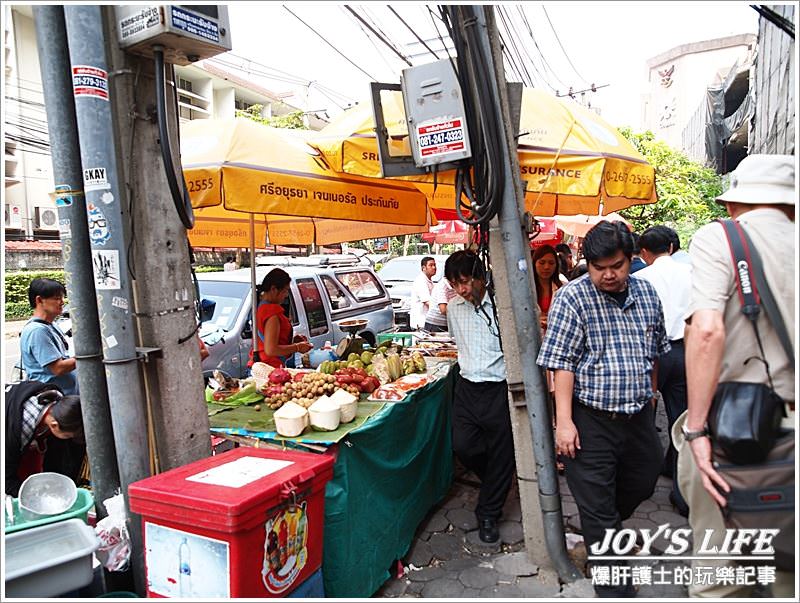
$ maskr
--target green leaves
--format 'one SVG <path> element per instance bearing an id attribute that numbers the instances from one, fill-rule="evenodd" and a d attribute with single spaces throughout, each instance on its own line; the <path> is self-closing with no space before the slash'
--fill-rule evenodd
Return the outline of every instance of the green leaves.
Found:
<path id="1" fill-rule="evenodd" d="M 263 105 L 259 104 L 253 104 L 245 110 L 235 110 L 236 117 L 243 117 L 271 127 L 291 129 L 308 129 L 303 119 L 303 112 L 298 110 L 282 116 L 262 117 L 261 113 L 263 109 Z"/>
<path id="2" fill-rule="evenodd" d="M 716 218 L 726 215 L 724 208 L 714 200 L 723 190 L 722 179 L 713 169 L 707 168 L 692 160 L 682 153 L 657 140 L 652 132 L 634 133 L 629 127 L 618 129 L 655 168 L 658 202 L 652 205 L 636 206 L 620 212 L 624 217 L 632 222 L 636 231 L 641 232 L 648 227 L 659 224 L 665 224 L 677 230 L 682 240 L 682 247 L 687 247 L 688 240 L 700 227 Z"/>

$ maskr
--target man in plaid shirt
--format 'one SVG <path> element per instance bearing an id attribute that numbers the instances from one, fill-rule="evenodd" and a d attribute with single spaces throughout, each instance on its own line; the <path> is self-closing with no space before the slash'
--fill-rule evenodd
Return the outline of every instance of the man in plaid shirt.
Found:
<path id="1" fill-rule="evenodd" d="M 634 241 L 632 235 L 622 222 L 602 221 L 587 233 L 582 247 L 589 273 L 564 286 L 554 298 L 548 317 L 548 326 L 537 363 L 554 371 L 556 411 L 556 450 L 565 458 L 567 482 L 579 508 L 584 540 L 587 547 L 604 539 L 606 529 L 620 529 L 622 521 L 630 517 L 639 504 L 652 495 L 661 467 L 663 453 L 654 423 L 654 399 L 657 358 L 670 350 L 661 304 L 655 288 L 647 281 L 629 277 Z M 631 583 L 615 586 L 594 586 L 600 597 L 636 596 Z"/>

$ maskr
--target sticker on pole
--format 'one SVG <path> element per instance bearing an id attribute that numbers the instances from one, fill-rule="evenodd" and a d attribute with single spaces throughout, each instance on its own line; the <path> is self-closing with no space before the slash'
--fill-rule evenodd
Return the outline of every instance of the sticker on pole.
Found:
<path id="1" fill-rule="evenodd" d="M 92 66 L 80 65 L 72 66 L 73 83 L 74 97 L 95 97 L 107 101 L 109 100 L 108 87 L 108 77 L 106 71 Z"/>
<path id="2" fill-rule="evenodd" d="M 121 288 L 121 278 L 119 256 L 118 250 L 92 250 L 93 271 L 95 278 L 95 285 L 96 289 L 117 290 Z"/>
<path id="3" fill-rule="evenodd" d="M 465 139 L 465 131 L 463 119 L 459 117 L 450 119 L 439 119 L 419 124 L 416 128 L 416 134 L 420 157 L 427 158 L 444 156 L 453 153 L 462 153 L 466 150 Z"/>
<path id="4" fill-rule="evenodd" d="M 170 6 L 172 26 L 176 29 L 182 30 L 194 36 L 208 40 L 212 42 L 219 43 L 220 39 L 220 33 L 218 24 L 213 20 L 205 18 L 201 14 L 185 10 L 186 7 L 173 6 Z"/>

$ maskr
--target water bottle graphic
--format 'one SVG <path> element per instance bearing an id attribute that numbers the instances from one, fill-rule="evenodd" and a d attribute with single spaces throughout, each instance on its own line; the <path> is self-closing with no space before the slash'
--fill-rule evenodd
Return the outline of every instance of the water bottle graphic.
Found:
<path id="1" fill-rule="evenodd" d="M 191 556 L 187 538 L 183 537 L 180 544 L 178 553 L 179 567 L 179 597 L 187 597 L 191 596 Z"/>

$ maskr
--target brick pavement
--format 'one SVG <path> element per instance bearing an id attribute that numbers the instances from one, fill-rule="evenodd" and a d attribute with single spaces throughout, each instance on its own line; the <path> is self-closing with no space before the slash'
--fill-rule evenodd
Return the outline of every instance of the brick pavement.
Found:
<path id="1" fill-rule="evenodd" d="M 430 511 L 419 527 L 409 551 L 403 560 L 405 575 L 401 578 L 391 578 L 375 593 L 374 597 L 453 598 L 481 597 L 486 598 L 580 598 L 595 597 L 589 579 L 583 579 L 569 585 L 561 585 L 551 572 L 540 572 L 538 566 L 528 560 L 523 540 L 519 494 L 515 483 L 506 502 L 500 527 L 500 542 L 494 545 L 486 545 L 477 538 L 477 522 L 473 513 L 478 493 L 478 480 L 456 462 L 456 475 L 453 485 L 444 500 Z M 660 477 L 653 496 L 642 504 L 624 526 L 634 528 L 651 527 L 668 522 L 673 529 L 688 526 L 687 521 L 674 510 L 668 499 L 672 480 Z M 576 535 L 580 533 L 580 522 L 576 505 L 564 477 L 559 476 L 565 532 Z M 687 597 L 685 587 L 672 584 L 640 586 L 638 596 L 650 598 L 678 598 Z M 579 570 L 585 571 L 586 551 L 581 541 L 568 552 Z M 662 564 L 670 572 L 681 563 L 651 561 L 645 562 L 655 574 Z M 662 443 L 666 441 L 666 419 L 662 410 L 656 417 Z M 653 547 L 654 553 L 663 552 L 664 542 L 657 540 Z M 574 536 L 568 540 L 579 540 Z"/>

